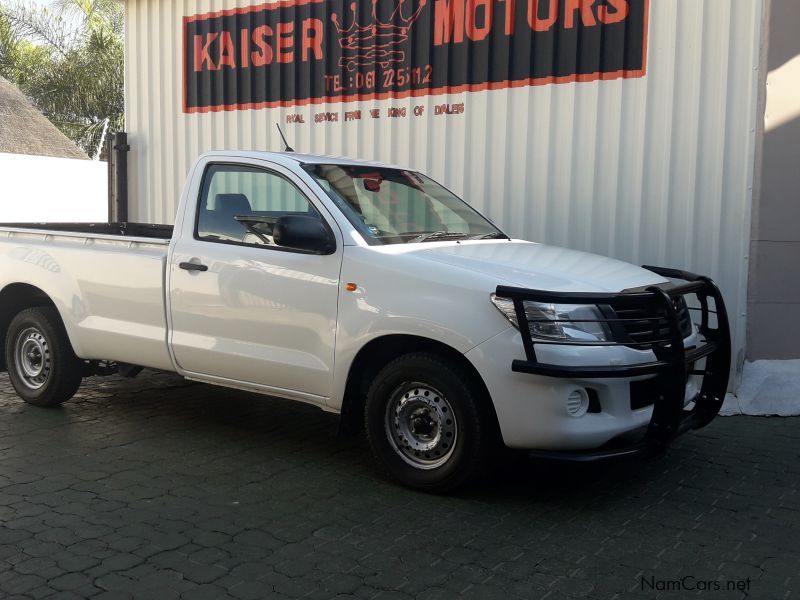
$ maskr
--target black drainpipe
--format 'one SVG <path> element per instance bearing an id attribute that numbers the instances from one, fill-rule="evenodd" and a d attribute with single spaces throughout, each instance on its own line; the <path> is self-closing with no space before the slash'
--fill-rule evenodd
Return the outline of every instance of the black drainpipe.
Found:
<path id="1" fill-rule="evenodd" d="M 130 149 L 127 139 L 127 133 L 123 132 L 117 132 L 114 136 L 113 144 L 114 184 L 115 207 L 114 221 L 125 224 L 128 220 L 128 153 Z"/>

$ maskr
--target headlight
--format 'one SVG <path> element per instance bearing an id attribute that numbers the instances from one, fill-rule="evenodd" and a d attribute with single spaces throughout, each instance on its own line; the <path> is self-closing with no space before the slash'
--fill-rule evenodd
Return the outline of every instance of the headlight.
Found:
<path id="1" fill-rule="evenodd" d="M 550 340 L 591 341 L 613 341 L 612 336 L 605 322 L 592 322 L 598 320 L 603 321 L 605 318 L 596 305 L 555 304 L 530 301 L 524 301 L 523 304 L 529 324 L 529 329 L 532 337 Z M 499 297 L 492 293 L 490 300 L 515 327 L 519 328 L 513 301 L 507 298 Z"/>

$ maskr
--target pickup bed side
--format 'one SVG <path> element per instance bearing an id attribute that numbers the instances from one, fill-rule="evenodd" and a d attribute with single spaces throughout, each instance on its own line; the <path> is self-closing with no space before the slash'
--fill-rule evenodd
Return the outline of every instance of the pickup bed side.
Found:
<path id="1" fill-rule="evenodd" d="M 169 240 L 163 239 L 166 229 L 143 228 L 135 233 L 148 229 L 160 237 L 145 237 L 116 233 L 114 225 L 83 225 L 84 233 L 75 225 L 29 225 L 23 226 L 0 225 L 0 334 L 4 343 L 8 323 L 22 307 L 53 304 L 61 317 L 77 357 L 88 359 L 101 359 L 162 369 L 172 370 L 172 362 L 168 353 L 164 290 L 164 278 Z"/>

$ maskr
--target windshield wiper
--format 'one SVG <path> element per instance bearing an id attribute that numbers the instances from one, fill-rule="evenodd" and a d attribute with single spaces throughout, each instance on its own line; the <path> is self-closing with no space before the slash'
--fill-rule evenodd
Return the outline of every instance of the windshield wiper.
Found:
<path id="1" fill-rule="evenodd" d="M 485 234 L 481 234 L 468 237 L 472 240 L 493 239 L 511 239 L 507 235 L 499 231 L 489 233 Z"/>
<path id="2" fill-rule="evenodd" d="M 411 243 L 449 239 L 462 238 L 466 239 L 468 235 L 464 233 L 443 231 L 428 232 L 417 236 L 407 241 L 406 243 Z"/>

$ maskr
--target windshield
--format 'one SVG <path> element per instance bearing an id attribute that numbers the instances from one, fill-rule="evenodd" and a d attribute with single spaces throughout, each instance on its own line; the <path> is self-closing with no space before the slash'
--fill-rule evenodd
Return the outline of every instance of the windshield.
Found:
<path id="1" fill-rule="evenodd" d="M 448 240 L 506 238 L 504 234 L 485 218 L 452 193 L 426 176 L 411 171 L 381 167 L 326 164 L 303 165 L 370 244 L 391 244 Z"/>

